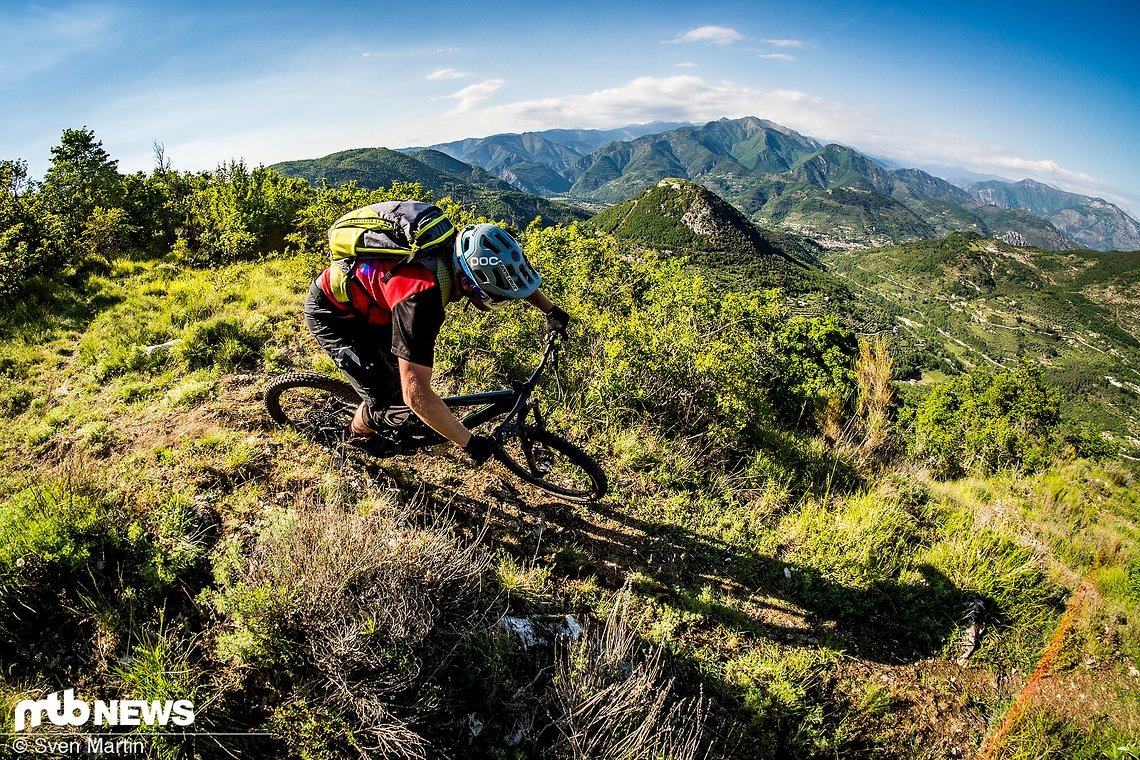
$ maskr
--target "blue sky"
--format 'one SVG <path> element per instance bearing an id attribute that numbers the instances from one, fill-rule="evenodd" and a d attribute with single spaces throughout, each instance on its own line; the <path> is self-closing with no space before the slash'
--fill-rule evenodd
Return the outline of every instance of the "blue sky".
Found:
<path id="1" fill-rule="evenodd" d="M 471 136 L 557 127 L 611 127 L 660 119 L 696 121 L 753 115 L 909 165 L 949 165 L 1014 179 L 1030 177 L 1076 192 L 1100 196 L 1140 213 L 1140 61 L 1133 38 L 1137 15 L 1125 3 L 1093 5 L 1007 2 L 848 3 L 840 2 L 559 3 L 507 2 L 253 2 L 206 0 L 182 4 L 132 0 L 46 3 L 5 0 L 0 9 L 0 158 L 22 158 L 41 174 L 64 127 L 90 126 L 123 170 L 150 169 L 157 140 L 178 169 L 207 169 L 239 156 L 251 164 L 312 157 L 351 147 L 423 145 Z"/>

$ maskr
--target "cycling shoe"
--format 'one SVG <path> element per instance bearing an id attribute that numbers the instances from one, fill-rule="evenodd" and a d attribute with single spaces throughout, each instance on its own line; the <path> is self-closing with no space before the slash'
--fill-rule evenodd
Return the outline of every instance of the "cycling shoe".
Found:
<path id="1" fill-rule="evenodd" d="M 400 452 L 400 446 L 391 440 L 375 434 L 362 436 L 350 433 L 345 436 L 344 440 L 347 445 L 375 457 L 390 457 Z"/>

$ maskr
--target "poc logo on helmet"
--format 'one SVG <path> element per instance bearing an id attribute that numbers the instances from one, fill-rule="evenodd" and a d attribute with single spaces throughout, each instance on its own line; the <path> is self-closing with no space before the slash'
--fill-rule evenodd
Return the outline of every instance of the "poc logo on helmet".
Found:
<path id="1" fill-rule="evenodd" d="M 501 264 L 500 258 L 493 256 L 489 257 L 474 257 L 471 261 L 478 266 L 496 266 Z"/>

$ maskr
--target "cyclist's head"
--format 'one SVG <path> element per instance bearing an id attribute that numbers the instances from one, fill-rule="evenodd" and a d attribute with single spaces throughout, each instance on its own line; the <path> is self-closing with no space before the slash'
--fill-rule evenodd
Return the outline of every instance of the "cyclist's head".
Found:
<path id="1" fill-rule="evenodd" d="M 493 309 L 510 300 L 523 299 L 533 294 L 541 286 L 541 277 L 530 264 L 516 241 L 502 228 L 489 224 L 480 224 L 467 227 L 456 235 L 454 257 L 456 274 L 467 281 L 464 289 L 471 301 L 482 308 Z"/>

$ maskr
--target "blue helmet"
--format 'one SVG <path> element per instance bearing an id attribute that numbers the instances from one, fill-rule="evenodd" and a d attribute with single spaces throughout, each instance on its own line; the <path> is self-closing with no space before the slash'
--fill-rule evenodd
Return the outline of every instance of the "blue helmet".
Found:
<path id="1" fill-rule="evenodd" d="M 473 298 L 481 305 L 493 309 L 510 300 L 524 299 L 537 291 L 541 284 L 541 278 L 537 271 L 531 266 L 519 245 L 509 233 L 495 225 L 483 223 L 467 227 L 458 233 L 455 242 L 455 266 L 457 273 L 464 275 L 470 280 Z"/>

